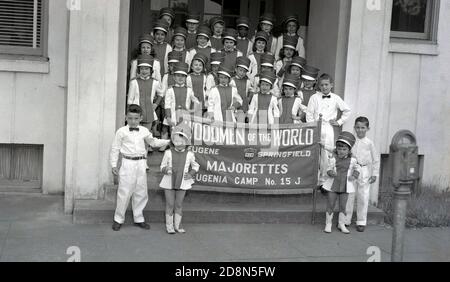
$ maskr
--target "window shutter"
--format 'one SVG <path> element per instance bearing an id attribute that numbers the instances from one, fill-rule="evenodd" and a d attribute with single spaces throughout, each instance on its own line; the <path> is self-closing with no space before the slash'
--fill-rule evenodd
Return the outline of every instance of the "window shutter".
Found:
<path id="1" fill-rule="evenodd" d="M 42 4 L 43 0 L 0 0 L 0 50 L 6 53 L 19 54 L 29 54 L 33 55 L 41 54 L 42 48 L 42 29 L 43 9 Z"/>

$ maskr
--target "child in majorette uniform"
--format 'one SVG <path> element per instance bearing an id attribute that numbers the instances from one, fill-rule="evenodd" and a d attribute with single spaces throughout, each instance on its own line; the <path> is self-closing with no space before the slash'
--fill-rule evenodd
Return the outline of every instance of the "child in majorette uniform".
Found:
<path id="1" fill-rule="evenodd" d="M 160 184 L 160 188 L 164 189 L 165 193 L 166 206 L 165 213 L 166 230 L 168 234 L 185 233 L 185 229 L 181 226 L 182 218 L 182 205 L 187 191 L 191 189 L 194 182 L 195 176 L 198 172 L 200 167 L 195 158 L 195 154 L 190 150 L 191 140 L 191 130 L 187 122 L 183 122 L 175 127 L 172 132 L 170 149 L 165 151 L 160 167 L 161 171 L 164 175 Z"/>
<path id="2" fill-rule="evenodd" d="M 143 55 L 150 56 L 154 56 L 154 48 L 153 50 L 154 43 L 154 39 L 152 35 L 148 34 L 145 34 L 140 37 L 138 47 L 138 51 L 137 49 L 138 56 Z M 161 62 L 157 59 L 153 61 L 152 69 L 153 69 L 152 77 L 160 82 L 161 82 Z M 137 74 L 137 56 L 136 59 L 132 60 L 130 70 L 130 81 L 135 78 L 136 78 Z"/>
<path id="3" fill-rule="evenodd" d="M 232 70 L 228 68 L 224 65 L 221 65 L 218 72 L 219 83 L 216 87 L 212 88 L 208 95 L 208 118 L 212 119 L 218 122 L 231 122 L 235 123 L 236 119 L 235 114 L 236 110 L 242 106 L 242 99 L 238 92 L 236 88 L 231 86 L 230 83 L 232 76 Z"/>
<path id="4" fill-rule="evenodd" d="M 224 30 L 225 24 L 225 23 L 222 17 L 218 16 L 217 16 L 210 19 L 210 26 L 213 34 L 211 38 L 210 39 L 211 43 L 211 47 L 215 49 L 215 50 L 219 50 L 223 49 L 223 42 L 222 38 Z"/>
<path id="5" fill-rule="evenodd" d="M 237 35 L 238 35 L 236 30 L 231 28 L 227 28 L 229 29 L 226 29 L 223 35 L 223 42 L 224 48 L 220 51 L 225 54 L 225 56 L 223 64 L 228 68 L 234 71 L 234 70 L 236 66 L 236 61 L 237 57 L 239 57 L 243 56 L 242 52 L 240 51 L 236 48 L 237 40 Z"/>
<path id="6" fill-rule="evenodd" d="M 138 72 L 137 77 L 130 82 L 128 97 L 128 105 L 135 104 L 140 106 L 142 110 L 142 118 L 141 125 L 147 128 L 150 132 L 157 131 L 157 123 L 158 117 L 155 111 L 162 99 L 163 94 L 161 92 L 160 82 L 152 78 L 153 57 L 148 55 L 141 55 L 138 59 L 137 68 L 138 66 Z M 150 146 L 148 151 L 152 152 L 152 148 Z M 160 134 L 155 132 L 153 133 L 158 135 Z"/>
<path id="7" fill-rule="evenodd" d="M 304 105 L 308 105 L 311 97 L 318 92 L 316 90 L 316 85 L 320 69 L 308 65 L 304 65 L 303 67 L 301 76 L 302 86 L 301 90 L 303 95 L 303 103 Z M 305 118 L 301 120 L 306 123 L 306 115 Z"/>
<path id="8" fill-rule="evenodd" d="M 278 42 L 276 37 L 274 37 L 272 33 L 274 25 L 276 21 L 275 17 L 273 14 L 269 13 L 264 13 L 260 18 L 257 32 L 261 31 L 265 32 L 268 38 L 267 45 L 267 49 L 270 53 L 275 55 L 275 54 L 277 47 Z M 253 42 L 256 42 L 256 38 L 254 38 Z"/>
<path id="9" fill-rule="evenodd" d="M 261 73 L 264 72 L 269 71 L 275 73 L 274 66 L 275 58 L 272 54 L 268 53 L 265 53 L 261 55 Z M 281 85 L 279 80 L 275 75 L 275 82 L 273 86 L 272 84 L 271 94 L 275 96 L 276 98 L 280 98 L 281 96 L 281 92 L 280 87 Z M 255 88 L 255 92 L 259 92 L 258 88 L 260 79 L 260 74 L 257 74 L 253 79 L 252 83 L 253 87 L 254 90 Z"/>
<path id="10" fill-rule="evenodd" d="M 376 148 L 372 140 L 367 137 L 367 133 L 370 129 L 369 119 L 366 117 L 358 117 L 355 121 L 354 129 L 357 135 L 356 142 L 352 149 L 352 155 L 356 158 L 361 170 L 361 174 L 355 188 L 355 193 L 350 193 L 348 198 L 346 212 L 347 210 L 347 216 L 346 225 L 350 225 L 352 217 L 356 196 L 356 202 L 357 208 L 356 213 L 357 215 L 356 228 L 358 232 L 364 232 L 367 221 L 367 216 L 369 201 L 371 184 L 375 183 L 379 175 L 380 158 Z"/>
<path id="11" fill-rule="evenodd" d="M 210 64 L 211 58 L 211 54 L 215 52 L 216 52 L 216 50 L 212 48 L 210 43 L 211 31 L 209 27 L 204 25 L 203 25 L 199 27 L 197 31 L 197 35 L 196 39 L 197 45 L 189 50 L 189 60 L 192 61 L 192 60 L 196 54 L 203 54 L 208 60 L 208 62 L 206 66 L 206 70 L 209 72 L 211 68 Z"/>
<path id="12" fill-rule="evenodd" d="M 235 74 L 230 83 L 231 87 L 236 87 L 237 91 L 240 96 L 242 100 L 242 107 L 238 109 L 237 117 L 237 121 L 241 123 L 245 123 L 245 118 L 248 111 L 249 105 L 254 92 L 251 82 L 247 75 L 249 70 L 250 60 L 246 57 L 242 56 L 237 58 Z"/>
<path id="13" fill-rule="evenodd" d="M 284 79 L 283 84 L 283 92 L 279 101 L 280 121 L 279 119 L 280 124 L 290 124 L 299 123 L 300 118 L 299 113 L 300 113 L 306 110 L 306 106 L 302 106 L 302 102 L 301 98 L 297 97 L 296 93 L 299 86 L 300 82 L 297 77 L 293 75 L 287 74 Z"/>
<path id="14" fill-rule="evenodd" d="M 278 52 L 283 48 L 283 43 L 286 38 L 293 42 L 295 49 L 300 57 L 306 58 L 305 53 L 304 40 L 299 34 L 300 23 L 299 23 L 297 15 L 292 15 L 287 17 L 283 23 L 285 30 L 283 34 L 278 38 L 278 42 L 277 49 L 275 55 L 282 54 Z"/>
<path id="15" fill-rule="evenodd" d="M 268 36 L 265 32 L 261 31 L 256 33 L 253 46 L 252 48 L 252 52 L 249 56 L 250 61 L 251 61 L 249 74 L 248 75 L 251 80 L 253 80 L 255 76 L 261 72 L 261 56 L 266 53 L 267 53 L 268 49 L 267 43 L 268 41 Z"/>
<path id="16" fill-rule="evenodd" d="M 207 110 L 207 103 L 206 80 L 206 70 L 205 66 L 207 65 L 208 60 L 206 56 L 201 53 L 197 53 L 193 58 L 191 66 L 191 70 L 187 78 L 187 86 L 193 90 L 195 96 L 199 101 L 201 103 L 198 108 L 194 108 L 196 115 L 202 116 Z M 198 109 L 201 112 L 197 112 Z"/>
<path id="17" fill-rule="evenodd" d="M 170 44 L 172 42 L 172 38 L 174 33 L 173 27 L 175 19 L 175 14 L 174 10 L 169 7 L 165 7 L 161 9 L 160 8 L 158 20 L 162 20 L 166 22 L 168 26 L 168 33 L 166 37 L 166 42 Z"/>
<path id="18" fill-rule="evenodd" d="M 241 16 L 243 17 L 239 17 L 236 21 L 236 27 L 238 31 L 237 44 L 237 49 L 243 53 L 243 56 L 248 56 L 252 53 L 253 43 L 248 37 L 249 35 L 250 19 L 247 17 Z"/>
<path id="19" fill-rule="evenodd" d="M 259 89 L 258 93 L 254 95 L 252 99 L 250 104 L 248 113 L 249 123 L 254 124 L 278 124 L 278 120 L 280 115 L 277 98 L 273 95 L 272 95 L 271 91 L 275 84 L 276 80 L 276 76 L 274 70 L 266 70 L 261 73 L 259 81 Z"/>
<path id="20" fill-rule="evenodd" d="M 293 59 L 293 58 L 298 56 L 298 52 L 295 49 L 295 42 L 290 38 L 285 38 L 283 44 L 283 48 L 278 52 L 280 52 L 279 57 L 280 59 L 276 62 L 275 67 L 277 77 L 282 78 L 284 75 L 286 71 L 286 67 L 290 65 Z"/>
<path id="21" fill-rule="evenodd" d="M 336 143 L 336 147 L 332 155 L 328 160 L 326 169 L 327 173 L 322 188 L 328 191 L 327 196 L 326 222 L 324 232 L 331 233 L 333 215 L 336 202 L 339 198 L 339 210 L 338 229 L 342 232 L 346 234 L 350 233 L 346 226 L 346 206 L 349 193 L 355 193 L 355 183 L 360 175 L 360 168 L 355 157 L 354 159 L 351 150 L 354 145 L 356 140 L 353 134 L 349 132 L 342 132 L 337 139 Z"/>
<path id="22" fill-rule="evenodd" d="M 186 19 L 187 36 L 186 41 L 186 48 L 189 50 L 194 47 L 197 46 L 197 40 L 196 40 L 198 28 L 200 23 L 200 15 L 195 13 L 189 13 Z"/>
<path id="23" fill-rule="evenodd" d="M 166 41 L 169 29 L 169 26 L 165 20 L 160 20 L 155 23 L 153 30 L 153 34 L 155 41 L 153 46 L 156 59 L 160 62 L 160 72 L 163 76 L 167 72 L 168 68 L 168 55 L 172 50 L 172 48 Z"/>
<path id="24" fill-rule="evenodd" d="M 189 56 L 188 57 L 188 52 L 185 45 L 187 36 L 187 31 L 185 28 L 181 27 L 176 27 L 178 28 L 175 28 L 172 42 L 173 42 L 172 46 L 174 51 L 178 51 L 182 53 L 182 62 L 184 62 L 190 65 Z"/>
<path id="25" fill-rule="evenodd" d="M 172 127 L 179 123 L 185 114 L 190 114 L 191 110 L 192 102 L 196 104 L 200 104 L 200 103 L 193 93 L 192 89 L 187 87 L 186 80 L 188 75 L 189 67 L 188 63 L 180 62 L 174 64 L 174 75 L 175 85 L 167 90 L 165 97 L 165 113 L 166 117 L 164 121 L 164 124 L 170 127 Z"/>
<path id="26" fill-rule="evenodd" d="M 207 82 L 206 87 L 208 92 L 209 91 L 213 88 L 219 84 L 218 76 L 218 72 L 220 65 L 224 62 L 225 54 L 221 52 L 216 52 L 211 54 L 211 70 L 207 77 Z"/>

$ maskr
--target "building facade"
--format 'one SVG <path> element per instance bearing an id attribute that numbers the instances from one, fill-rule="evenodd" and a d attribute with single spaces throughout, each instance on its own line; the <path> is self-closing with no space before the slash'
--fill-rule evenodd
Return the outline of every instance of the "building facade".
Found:
<path id="1" fill-rule="evenodd" d="M 409 129 L 417 135 L 420 154 L 424 155 L 423 183 L 441 181 L 444 185 L 449 182 L 450 160 L 450 126 L 447 122 L 450 111 L 450 94 L 448 89 L 450 78 L 450 7 L 449 1 L 365 0 L 264 1 L 192 0 L 179 1 L 171 0 L 29 0 L 32 33 L 29 37 L 12 36 L 8 31 L 11 23 L 0 21 L 0 119 L 4 122 L 0 123 L 0 190 L 34 189 L 46 194 L 64 193 L 66 212 L 72 212 L 74 199 L 95 199 L 103 197 L 104 186 L 113 182 L 108 161 L 110 146 L 117 128 L 123 126 L 128 62 L 131 49 L 140 33 L 150 28 L 156 11 L 161 7 L 171 4 L 181 15 L 185 6 L 203 12 L 205 18 L 217 14 L 224 15 L 229 23 L 240 14 L 250 16 L 254 27 L 261 12 L 272 10 L 280 21 L 292 11 L 299 15 L 305 37 L 308 63 L 335 76 L 335 92 L 342 96 L 353 110 L 351 120 L 363 114 L 371 120 L 370 136 L 382 154 L 388 153 L 390 140 L 398 129 Z M 14 1 L 2 1 L 0 11 L 15 11 Z M 372 202 L 377 202 L 378 184 L 372 188 Z M 352 122 L 348 122 L 343 129 L 352 130 Z M 234 3 L 241 5 L 237 10 Z"/>

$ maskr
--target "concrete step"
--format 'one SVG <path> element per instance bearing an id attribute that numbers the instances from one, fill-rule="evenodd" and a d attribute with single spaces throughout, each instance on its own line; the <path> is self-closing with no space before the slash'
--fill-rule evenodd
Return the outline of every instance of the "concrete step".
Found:
<path id="1" fill-rule="evenodd" d="M 272 195 L 225 193 L 214 191 L 197 191 L 193 189 L 187 192 L 183 205 L 184 215 L 184 222 L 189 223 L 243 223 L 266 224 L 278 223 L 282 224 L 297 223 L 311 223 L 312 209 L 312 202 L 311 189 L 302 191 L 306 194 L 282 195 Z M 84 224 L 111 223 L 113 219 L 117 190 L 117 185 L 105 186 L 104 199 L 100 200 L 76 200 L 73 217 L 74 223 Z M 144 213 L 146 219 L 150 222 L 163 222 L 165 206 L 164 191 L 158 188 L 162 175 L 159 171 L 159 167 L 163 153 L 155 152 L 148 158 L 149 171 L 148 175 L 149 201 Z M 316 214 L 316 223 L 323 224 L 325 220 L 326 197 L 318 192 Z M 372 225 L 383 224 L 385 214 L 380 210 L 374 207 L 369 207 L 368 224 Z M 127 216 L 127 222 L 132 222 L 132 215 L 130 207 Z"/>
<path id="2" fill-rule="evenodd" d="M 297 202 L 280 198 L 275 200 L 265 197 L 249 197 L 246 195 L 234 195 L 223 202 L 211 202 L 212 195 L 206 196 L 206 201 L 202 202 L 200 197 L 195 193 L 187 192 L 192 195 L 186 199 L 183 205 L 184 222 L 189 223 L 241 223 L 264 224 L 292 224 L 290 223 L 306 224 L 311 223 L 312 209 L 312 201 L 311 197 L 304 197 L 304 199 L 297 199 Z M 111 223 L 113 216 L 116 202 L 107 200 L 76 200 L 73 217 L 74 223 L 83 224 Z M 149 202 L 144 212 L 147 221 L 152 222 L 164 222 L 164 217 L 165 203 L 163 197 L 150 197 Z M 376 225 L 384 223 L 384 213 L 380 210 L 373 207 L 369 208 L 368 225 Z M 326 201 L 323 196 L 319 196 L 317 201 L 316 216 L 316 223 L 324 224 L 325 219 L 325 213 Z M 127 222 L 132 222 L 132 215 L 130 207 L 127 213 Z M 229 201 L 234 197 L 235 201 Z"/>

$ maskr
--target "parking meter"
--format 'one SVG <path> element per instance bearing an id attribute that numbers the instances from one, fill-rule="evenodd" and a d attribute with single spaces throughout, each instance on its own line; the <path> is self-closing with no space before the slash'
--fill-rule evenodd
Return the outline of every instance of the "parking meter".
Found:
<path id="1" fill-rule="evenodd" d="M 394 187 L 399 187 L 402 182 L 411 182 L 416 180 L 420 177 L 418 176 L 419 168 L 418 148 L 415 135 L 410 131 L 406 130 L 402 130 L 397 132 L 393 138 L 390 147 L 390 156 L 392 160 L 392 180 Z"/>

